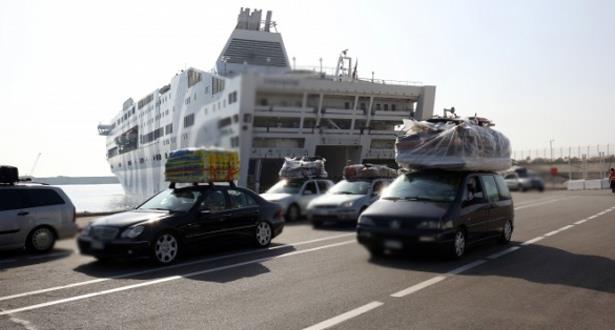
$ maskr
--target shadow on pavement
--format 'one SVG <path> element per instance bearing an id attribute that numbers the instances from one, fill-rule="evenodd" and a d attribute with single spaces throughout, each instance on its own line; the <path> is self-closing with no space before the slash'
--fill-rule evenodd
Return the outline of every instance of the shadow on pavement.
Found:
<path id="1" fill-rule="evenodd" d="M 0 272 L 13 268 L 35 265 L 69 257 L 75 252 L 70 249 L 57 248 L 45 253 L 30 253 L 23 249 L 0 252 Z"/>
<path id="2" fill-rule="evenodd" d="M 250 244 L 244 244 L 236 245 L 231 248 L 225 245 L 217 246 L 207 246 L 202 249 L 188 251 L 176 263 L 166 266 L 160 266 L 153 261 L 147 259 L 100 261 L 95 261 L 77 266 L 74 271 L 98 278 L 118 277 L 127 279 L 146 280 L 153 280 L 170 276 L 181 276 L 191 273 L 212 270 L 212 272 L 186 277 L 194 280 L 220 282 L 230 282 L 241 278 L 257 276 L 269 272 L 268 268 L 255 260 L 274 257 L 297 250 L 292 246 L 271 243 L 271 247 L 281 246 L 273 250 L 257 249 Z M 224 271 L 224 267 L 229 267 L 229 271 Z M 239 266 L 233 266 L 242 263 L 247 263 Z"/>
<path id="3" fill-rule="evenodd" d="M 521 279 L 533 283 L 549 285 L 561 285 L 609 293 L 615 293 L 615 260 L 606 257 L 578 254 L 552 247 L 532 244 L 494 260 L 487 259 L 486 263 L 461 274 L 465 276 L 496 276 Z M 490 247 L 472 249 L 462 260 L 445 260 L 440 256 L 432 252 L 419 252 L 411 254 L 401 254 L 370 258 L 369 262 L 379 266 L 409 270 L 439 273 L 443 274 L 451 270 L 505 249 L 500 245 L 494 245 Z M 521 244 L 519 242 L 515 242 L 505 248 Z"/>

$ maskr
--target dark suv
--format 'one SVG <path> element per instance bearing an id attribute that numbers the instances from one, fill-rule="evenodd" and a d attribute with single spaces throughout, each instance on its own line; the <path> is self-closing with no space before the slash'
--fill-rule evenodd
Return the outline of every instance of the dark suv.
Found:
<path id="1" fill-rule="evenodd" d="M 410 250 L 420 245 L 436 247 L 452 257 L 460 258 L 464 253 L 468 244 L 491 238 L 498 238 L 505 243 L 510 241 L 514 225 L 513 202 L 505 181 L 499 174 L 489 172 L 417 171 L 399 176 L 385 191 L 380 199 L 369 207 L 359 218 L 357 229 L 358 241 L 365 246 L 374 255 L 379 255 L 385 250 Z"/>
<path id="2" fill-rule="evenodd" d="M 92 255 L 99 259 L 138 257 L 151 257 L 161 264 L 168 264 L 174 262 L 183 250 L 190 247 L 196 247 L 214 238 L 229 238 L 233 236 L 243 236 L 253 240 L 257 247 L 267 247 L 273 238 L 282 232 L 284 224 L 282 209 L 275 204 L 268 202 L 250 190 L 233 186 L 213 185 L 197 185 L 163 191 L 133 210 L 97 219 L 85 228 L 78 238 L 78 245 L 82 254 Z"/>

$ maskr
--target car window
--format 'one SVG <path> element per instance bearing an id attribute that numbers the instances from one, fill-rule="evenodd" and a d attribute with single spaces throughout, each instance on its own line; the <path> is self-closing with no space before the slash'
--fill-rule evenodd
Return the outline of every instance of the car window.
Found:
<path id="1" fill-rule="evenodd" d="M 190 210 L 195 204 L 201 195 L 201 191 L 183 190 L 168 189 L 161 192 L 137 208 L 140 209 L 144 209 L 167 210 L 177 212 L 185 212 Z"/>
<path id="2" fill-rule="evenodd" d="M 328 192 L 330 194 L 339 194 L 360 195 L 366 195 L 370 187 L 370 182 L 365 180 L 353 181 L 342 180 L 333 186 Z"/>
<path id="3" fill-rule="evenodd" d="M 226 203 L 224 193 L 220 190 L 216 190 L 209 192 L 201 204 L 200 210 L 207 209 L 213 212 L 217 212 L 222 211 L 226 209 Z"/>
<path id="4" fill-rule="evenodd" d="M 329 188 L 331 186 L 329 186 L 327 181 L 318 181 L 317 183 L 318 185 L 320 195 L 321 194 L 325 193 Z"/>
<path id="5" fill-rule="evenodd" d="M 387 184 L 388 183 L 382 180 L 376 180 L 373 185 L 373 189 L 372 190 L 375 195 L 379 195 L 381 194 L 383 189 L 386 188 Z"/>
<path id="6" fill-rule="evenodd" d="M 252 197 L 245 193 L 241 191 L 230 189 L 229 188 L 228 193 L 230 201 L 230 207 L 233 208 L 240 208 L 257 205 L 257 204 Z"/>
<path id="7" fill-rule="evenodd" d="M 512 198 L 510 192 L 506 183 L 504 179 L 500 175 L 496 175 L 495 178 L 498 189 L 499 194 L 501 199 L 510 199 Z"/>
<path id="8" fill-rule="evenodd" d="M 311 191 L 313 193 L 311 194 L 316 194 L 317 190 L 316 189 L 316 185 L 314 181 L 309 181 L 305 186 L 304 191 L 303 189 L 303 194 L 306 194 L 307 191 Z"/>
<path id="9" fill-rule="evenodd" d="M 419 171 L 405 174 L 400 176 L 396 179 L 383 191 L 382 198 L 390 200 L 397 200 L 401 199 L 408 200 L 416 200 L 440 202 L 445 203 L 449 203 L 455 200 L 461 184 L 461 175 L 454 172 L 423 172 Z"/>
<path id="10" fill-rule="evenodd" d="M 480 180 L 477 176 L 473 176 L 469 178 L 468 177 L 468 181 L 466 189 L 466 195 L 465 200 L 473 203 L 477 203 L 484 202 L 485 197 Z"/>
<path id="11" fill-rule="evenodd" d="M 509 174 L 507 175 L 506 175 L 505 179 L 515 179 L 516 177 L 516 175 L 514 174 Z"/>
<path id="12" fill-rule="evenodd" d="M 0 211 L 4 211 L 18 209 L 23 208 L 22 198 L 17 189 L 0 189 Z"/>
<path id="13" fill-rule="evenodd" d="M 58 205 L 65 204 L 65 202 L 58 194 L 58 193 L 50 189 L 23 189 L 22 192 L 25 196 L 26 203 L 26 207 L 37 207 L 53 205 Z"/>
<path id="14" fill-rule="evenodd" d="M 489 201 L 494 202 L 499 200 L 499 194 L 497 186 L 494 177 L 490 175 L 484 175 L 486 176 L 481 176 L 481 180 L 482 180 L 484 185 L 486 194 L 489 200 Z"/>

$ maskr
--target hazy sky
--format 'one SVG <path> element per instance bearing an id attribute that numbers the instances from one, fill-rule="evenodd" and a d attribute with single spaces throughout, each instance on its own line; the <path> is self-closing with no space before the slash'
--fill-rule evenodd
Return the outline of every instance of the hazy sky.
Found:
<path id="1" fill-rule="evenodd" d="M 463 115 L 476 113 L 492 118 L 499 129 L 511 138 L 514 149 L 545 148 L 553 138 L 557 147 L 575 145 L 615 143 L 615 1 L 492 1 L 287 1 L 44 1 L 0 0 L 0 164 L 15 164 L 27 175 L 37 154 L 42 153 L 35 175 L 110 175 L 105 156 L 105 138 L 97 135 L 96 124 L 109 122 L 129 96 L 138 99 L 168 82 L 177 71 L 189 66 L 207 70 L 212 67 L 235 24 L 240 6 L 272 10 L 290 57 L 296 56 L 298 65 L 317 65 L 320 56 L 326 66 L 334 66 L 339 51 L 348 47 L 352 56 L 359 59 L 359 74 L 387 79 L 419 81 L 437 86 L 435 111 L 454 105 Z"/>

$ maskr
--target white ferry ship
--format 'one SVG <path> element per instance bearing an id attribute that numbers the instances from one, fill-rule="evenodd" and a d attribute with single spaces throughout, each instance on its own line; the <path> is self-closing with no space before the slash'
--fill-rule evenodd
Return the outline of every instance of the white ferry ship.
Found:
<path id="1" fill-rule="evenodd" d="M 271 10 L 262 21 L 262 11 L 241 8 L 235 28 L 223 49 L 213 70 L 206 71 L 190 68 L 175 75 L 169 83 L 158 88 L 136 102 L 131 98 L 125 101 L 121 111 L 107 124 L 98 126 L 99 134 L 107 137 L 107 158 L 112 171 L 118 178 L 127 194 L 141 196 L 151 195 L 167 187 L 164 177 L 164 164 L 171 150 L 188 147 L 215 146 L 238 149 L 240 155 L 241 169 L 238 184 L 261 191 L 277 181 L 277 173 L 285 156 L 316 155 L 326 158 L 326 169 L 333 179 L 339 177 L 346 161 L 394 164 L 394 127 L 404 118 L 426 119 L 432 116 L 436 87 L 414 83 L 385 81 L 372 78 L 364 79 L 357 77 L 357 64 L 342 50 L 334 69 L 325 69 L 320 65 L 308 70 L 300 70 L 291 65 L 281 36 L 271 18 Z"/>

